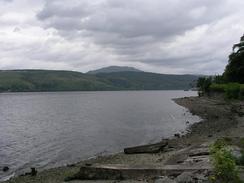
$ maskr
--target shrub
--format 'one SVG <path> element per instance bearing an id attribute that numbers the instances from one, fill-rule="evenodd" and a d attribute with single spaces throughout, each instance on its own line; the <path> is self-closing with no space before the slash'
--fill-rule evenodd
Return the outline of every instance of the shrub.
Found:
<path id="1" fill-rule="evenodd" d="M 216 92 L 225 92 L 226 86 L 226 84 L 213 84 L 210 86 L 210 90 Z"/>
<path id="2" fill-rule="evenodd" d="M 239 98 L 240 90 L 240 84 L 236 83 L 229 83 L 226 88 L 225 93 L 226 98 L 229 99 L 237 99 Z"/>
<path id="3" fill-rule="evenodd" d="M 212 77 L 200 77 L 197 82 L 197 86 L 201 92 L 206 93 L 208 94 L 210 90 L 210 87 L 212 83 Z"/>
<path id="4" fill-rule="evenodd" d="M 220 138 L 222 139 L 217 139 L 213 145 L 212 143 L 210 150 L 211 154 L 213 154 L 217 152 L 219 150 L 226 147 L 227 145 L 227 143 L 224 138 Z"/>
<path id="5" fill-rule="evenodd" d="M 213 83 L 215 84 L 211 84 L 210 89 L 210 91 L 214 92 L 225 93 L 226 100 L 227 99 L 244 99 L 244 84 L 235 83 L 221 84 L 217 84 Z"/>
<path id="6" fill-rule="evenodd" d="M 210 150 L 212 158 L 212 162 L 214 167 L 214 171 L 216 179 L 222 183 L 241 183 L 241 181 L 238 174 L 238 168 L 237 168 L 235 159 L 232 155 L 230 151 L 231 150 L 228 150 L 225 140 L 221 139 L 219 140 L 218 140 L 212 145 Z"/>

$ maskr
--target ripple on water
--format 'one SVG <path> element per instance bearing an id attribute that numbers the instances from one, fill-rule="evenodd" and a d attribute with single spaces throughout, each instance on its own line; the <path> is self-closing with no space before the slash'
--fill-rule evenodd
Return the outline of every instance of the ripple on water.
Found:
<path id="1" fill-rule="evenodd" d="M 200 120 L 197 116 L 193 116 L 184 108 L 174 103 L 171 99 L 179 97 L 192 96 L 196 95 L 196 92 L 174 91 L 125 91 L 123 92 L 76 92 L 44 93 L 24 93 L 0 94 L 0 164 L 9 166 L 10 170 L 7 175 L 0 173 L 0 178 L 13 175 L 16 170 L 21 171 L 28 169 L 31 165 L 40 169 L 76 162 L 82 159 L 91 157 L 101 153 L 104 154 L 121 151 L 124 147 L 158 141 L 162 138 L 166 138 L 186 129 L 186 121 L 193 123 Z"/>

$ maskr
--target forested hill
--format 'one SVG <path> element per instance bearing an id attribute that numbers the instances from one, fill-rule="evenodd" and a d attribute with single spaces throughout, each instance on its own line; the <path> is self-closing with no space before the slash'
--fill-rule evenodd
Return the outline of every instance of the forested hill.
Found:
<path id="1" fill-rule="evenodd" d="M 94 70 L 87 72 L 87 74 L 95 74 L 106 73 L 121 72 L 144 72 L 133 67 L 119 66 L 108 66 L 110 67 L 105 67 L 100 69 Z"/>
<path id="2" fill-rule="evenodd" d="M 143 90 L 180 90 L 189 89 L 195 87 L 194 84 L 198 78 L 198 76 L 192 75 L 174 75 L 160 74 L 145 72 L 115 72 L 111 73 L 103 73 L 95 75 L 99 78 L 103 78 L 110 83 L 115 87 L 120 89 Z"/>
<path id="3" fill-rule="evenodd" d="M 84 74 L 79 72 L 67 71 L 39 70 L 7 70 L 3 71 L 0 71 L 0 92 L 22 92 L 26 91 L 30 92 L 35 91 L 96 91 L 119 90 L 179 90 L 190 89 L 193 83 L 197 80 L 198 76 L 190 75 L 171 75 L 159 74 L 143 72 L 124 72 L 102 73 L 93 75 L 89 74 Z"/>

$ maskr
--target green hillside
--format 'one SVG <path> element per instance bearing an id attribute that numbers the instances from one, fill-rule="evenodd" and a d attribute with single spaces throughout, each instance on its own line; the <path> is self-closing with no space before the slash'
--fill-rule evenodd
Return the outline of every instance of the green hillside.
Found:
<path id="1" fill-rule="evenodd" d="M 100 91 L 113 90 L 167 90 L 172 89 L 178 90 L 187 89 L 191 88 L 190 84 L 194 82 L 198 77 L 191 75 L 167 75 L 150 73 L 142 72 L 124 72 L 106 73 L 94 75 L 79 73 L 81 72 L 65 71 L 41 70 L 11 70 L 7 71 L 0 71 L 0 91 L 3 92 L 41 91 L 95 91 L 102 90 Z"/>
<path id="2" fill-rule="evenodd" d="M 179 90 L 188 89 L 192 88 L 194 84 L 198 77 L 199 76 L 189 75 L 172 75 L 160 74 L 144 72 L 116 72 L 112 73 L 105 73 L 97 74 L 96 76 L 105 80 L 107 84 L 114 86 L 117 88 L 121 89 L 136 90 Z"/>

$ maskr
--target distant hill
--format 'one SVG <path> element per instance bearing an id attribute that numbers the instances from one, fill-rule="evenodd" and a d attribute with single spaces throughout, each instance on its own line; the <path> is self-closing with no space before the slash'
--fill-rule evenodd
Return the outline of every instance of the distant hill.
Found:
<path id="1" fill-rule="evenodd" d="M 194 75 L 176 75 L 160 74 L 145 72 L 114 72 L 112 73 L 104 73 L 96 74 L 97 77 L 102 78 L 110 85 L 114 86 L 119 89 L 124 90 L 122 89 L 131 90 L 187 90 L 192 88 L 195 87 L 196 80 L 198 79 L 198 76 Z"/>
<path id="2" fill-rule="evenodd" d="M 93 74 L 106 73 L 121 72 L 142 72 L 142 71 L 132 67 L 120 66 L 108 66 L 110 67 L 105 67 L 100 69 L 87 72 L 87 74 Z"/>
<path id="3" fill-rule="evenodd" d="M 24 92 L 47 91 L 105 91 L 109 90 L 113 91 L 118 90 L 179 90 L 190 89 L 194 84 L 198 77 L 193 75 L 171 75 L 129 71 L 105 73 L 91 74 L 84 74 L 79 72 L 67 71 L 39 70 L 10 70 L 6 71 L 0 71 L 0 92 Z"/>
<path id="4" fill-rule="evenodd" d="M 58 91 L 82 91 L 105 90 L 114 90 L 114 87 L 110 86 L 100 79 L 96 77 L 91 75 L 87 75 L 79 72 L 65 71 L 40 70 L 39 70 L 14 70 L 10 71 L 0 71 L 0 91 Z"/>

